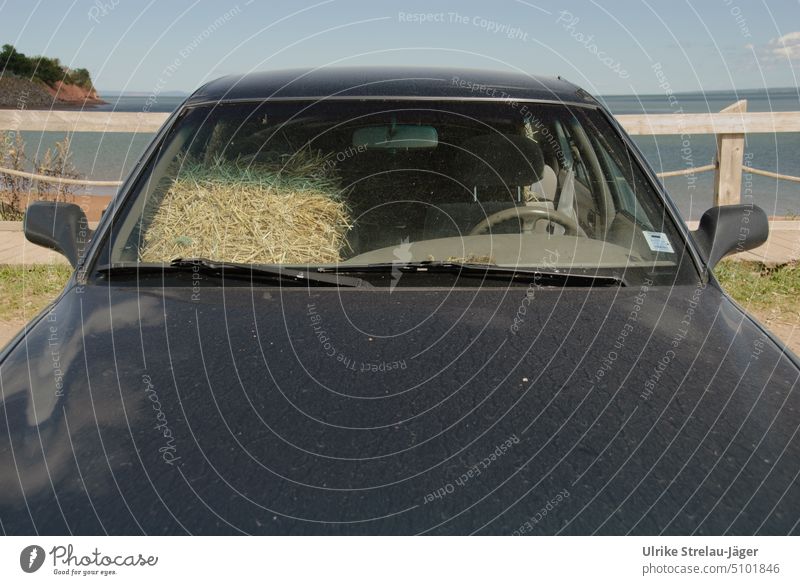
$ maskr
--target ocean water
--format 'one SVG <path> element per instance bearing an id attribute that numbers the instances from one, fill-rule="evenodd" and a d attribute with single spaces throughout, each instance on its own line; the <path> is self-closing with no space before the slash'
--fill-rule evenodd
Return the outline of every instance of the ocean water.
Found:
<path id="1" fill-rule="evenodd" d="M 800 91 L 796 88 L 776 88 L 778 89 L 676 94 L 677 103 L 671 105 L 664 95 L 616 96 L 605 96 L 601 98 L 613 114 L 670 114 L 680 108 L 687 113 L 715 113 L 741 99 L 747 100 L 747 110 L 751 112 L 778 111 L 800 111 Z M 745 164 L 751 167 L 800 177 L 800 133 L 778 133 L 773 134 L 750 134 L 745 137 Z M 748 173 L 743 175 L 743 188 L 751 189 L 754 203 L 762 207 L 770 216 L 800 215 L 800 183 L 777 180 Z M 705 209 L 713 204 L 713 171 L 695 175 L 694 180 L 684 176 L 662 179 L 669 193 L 687 219 L 698 219 Z M 642 151 L 650 164 L 658 173 L 686 168 L 686 163 L 682 158 L 682 138 L 676 135 L 634 136 L 634 140 Z M 690 143 L 692 166 L 703 166 L 713 162 L 716 152 L 716 139 L 714 135 L 691 135 Z"/>
<path id="2" fill-rule="evenodd" d="M 748 111 L 800 111 L 800 94 L 796 88 L 677 94 L 677 104 L 670 104 L 664 95 L 604 96 L 600 98 L 614 114 L 671 113 L 681 107 L 685 113 L 717 112 L 740 99 L 748 99 Z M 73 163 L 80 173 L 95 180 L 122 180 L 151 139 L 152 134 L 127 134 L 75 133 L 72 137 Z M 746 164 L 753 167 L 800 177 L 800 134 L 792 133 L 747 135 L 745 149 Z M 800 184 L 747 174 L 742 180 L 752 191 L 754 201 L 770 215 L 800 215 Z M 665 186 L 686 219 L 697 219 L 713 202 L 713 171 L 695 175 L 693 180 L 685 176 L 664 179 Z M 658 172 L 681 169 L 687 167 L 681 152 L 683 146 L 681 136 L 637 136 L 633 138 L 653 168 Z M 146 108 L 147 95 L 103 95 L 108 104 L 96 107 L 93 111 L 139 112 Z M 691 160 L 694 167 L 712 163 L 716 150 L 714 135 L 695 135 L 690 138 Z M 30 159 L 40 155 L 57 141 L 64 138 L 65 133 L 45 132 L 22 132 Z M 148 107 L 154 112 L 170 112 L 179 106 L 184 98 L 175 96 L 159 96 L 158 100 Z M 109 189 L 93 188 L 90 193 L 111 194 Z"/>

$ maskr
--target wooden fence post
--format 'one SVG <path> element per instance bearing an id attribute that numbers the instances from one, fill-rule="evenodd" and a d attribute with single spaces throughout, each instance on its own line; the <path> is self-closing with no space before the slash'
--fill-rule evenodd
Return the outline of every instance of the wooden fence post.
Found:
<path id="1" fill-rule="evenodd" d="M 723 133 L 717 135 L 717 152 L 714 189 L 714 206 L 736 204 L 740 202 L 745 135 L 740 133 L 736 134 L 727 134 Z M 724 109 L 720 113 L 745 113 L 747 108 L 747 100 L 740 100 Z"/>

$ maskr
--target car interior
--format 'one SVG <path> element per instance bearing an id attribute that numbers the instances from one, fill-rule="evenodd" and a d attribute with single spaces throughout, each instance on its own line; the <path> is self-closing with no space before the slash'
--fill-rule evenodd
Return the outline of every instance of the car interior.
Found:
<path id="1" fill-rule="evenodd" d="M 153 173 L 167 177 L 181 171 L 179 162 L 190 157 L 211 164 L 222 159 L 258 169 L 260 164 L 285 161 L 303 152 L 325 153 L 325 173 L 335 177 L 351 220 L 340 261 L 352 263 L 397 261 L 398 246 L 413 260 L 457 260 L 506 265 L 539 265 L 542 251 L 558 249 L 571 265 L 594 266 L 670 262 L 663 254 L 658 257 L 643 233 L 664 231 L 664 212 L 649 204 L 651 188 L 641 177 L 625 150 L 614 144 L 599 113 L 589 108 L 569 108 L 563 105 L 537 105 L 524 111 L 512 104 L 383 104 L 373 108 L 359 104 L 337 105 L 332 112 L 318 113 L 322 106 L 308 106 L 290 116 L 276 115 L 267 105 L 217 107 L 166 147 Z M 164 180 L 152 183 L 149 200 L 163 198 Z M 147 226 L 138 225 L 130 230 L 134 241 Z"/>

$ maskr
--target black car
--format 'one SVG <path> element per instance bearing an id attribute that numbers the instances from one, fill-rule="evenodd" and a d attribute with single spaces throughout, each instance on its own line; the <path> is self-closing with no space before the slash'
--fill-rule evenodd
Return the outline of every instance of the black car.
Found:
<path id="1" fill-rule="evenodd" d="M 763 210 L 747 205 L 711 208 L 691 233 L 641 154 L 604 107 L 583 90 L 563 80 L 466 70 L 366 68 L 260 73 L 214 80 L 192 94 L 158 133 L 93 233 L 78 206 L 41 201 L 28 207 L 24 224 L 28 240 L 64 252 L 76 270 L 59 297 L 1 352 L 0 525 L 6 534 L 799 534 L 800 402 L 797 359 L 724 293 L 710 271 L 724 255 L 763 244 L 769 227 Z"/>

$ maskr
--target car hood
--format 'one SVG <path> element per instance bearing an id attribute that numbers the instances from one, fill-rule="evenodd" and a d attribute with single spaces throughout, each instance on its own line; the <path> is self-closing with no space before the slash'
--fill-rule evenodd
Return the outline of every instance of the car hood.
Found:
<path id="1" fill-rule="evenodd" d="M 73 287 L 8 351 L 0 369 L 0 517 L 6 534 L 148 533 L 382 534 L 386 533 L 615 534 L 784 534 L 798 531 L 800 442 L 796 362 L 712 284 L 704 286 L 593 288 L 374 289 L 118 286 Z"/>

